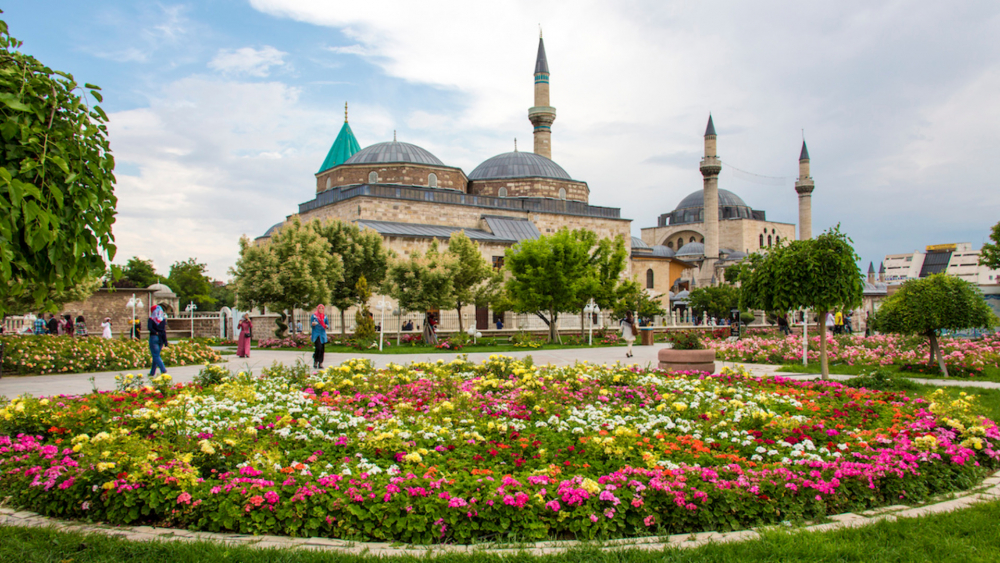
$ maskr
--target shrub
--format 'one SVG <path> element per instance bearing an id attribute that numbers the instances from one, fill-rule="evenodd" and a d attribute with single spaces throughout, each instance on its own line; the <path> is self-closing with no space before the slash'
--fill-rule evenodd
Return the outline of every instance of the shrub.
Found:
<path id="1" fill-rule="evenodd" d="M 700 331 L 688 330 L 683 331 L 674 331 L 669 333 L 669 341 L 673 344 L 673 348 L 677 350 L 700 350 L 706 348 L 702 341 L 702 336 Z"/>
<path id="2" fill-rule="evenodd" d="M 262 339 L 257 342 L 257 348 L 263 349 L 296 348 L 296 349 L 309 348 L 313 346 L 308 335 L 301 333 L 282 338 L 274 338 Z"/>
<path id="3" fill-rule="evenodd" d="M 193 379 L 193 383 L 202 387 L 206 387 L 218 384 L 232 377 L 232 373 L 228 369 L 221 366 L 206 364 Z"/>
<path id="4" fill-rule="evenodd" d="M 914 390 L 919 388 L 918 384 L 904 377 L 894 374 L 890 371 L 884 368 L 880 368 L 873 371 L 853 378 L 844 384 L 853 388 L 862 388 L 883 391 L 901 391 Z"/>
<path id="5" fill-rule="evenodd" d="M 151 361 L 148 342 L 144 340 L 120 339 L 105 339 L 92 336 L 87 338 L 65 336 L 29 335 L 0 336 L 5 346 L 3 369 L 4 373 L 31 374 L 74 373 L 131 370 L 151 367 Z M 219 362 L 223 359 L 213 350 L 207 346 L 186 340 L 179 340 L 162 349 L 161 358 L 166 366 L 201 364 L 207 362 Z"/>

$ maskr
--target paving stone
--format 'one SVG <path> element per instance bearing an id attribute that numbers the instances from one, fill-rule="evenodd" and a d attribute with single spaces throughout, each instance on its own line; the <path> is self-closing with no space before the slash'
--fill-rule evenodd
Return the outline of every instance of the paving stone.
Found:
<path id="1" fill-rule="evenodd" d="M 840 522 L 843 522 L 860 519 L 865 519 L 857 514 L 853 513 L 844 513 L 841 514 L 829 516 L 829 519 Z"/>
<path id="2" fill-rule="evenodd" d="M 26 519 L 30 517 L 38 516 L 38 514 L 33 512 L 27 511 L 19 511 L 15 512 L 11 515 L 15 518 L 22 519 Z"/>

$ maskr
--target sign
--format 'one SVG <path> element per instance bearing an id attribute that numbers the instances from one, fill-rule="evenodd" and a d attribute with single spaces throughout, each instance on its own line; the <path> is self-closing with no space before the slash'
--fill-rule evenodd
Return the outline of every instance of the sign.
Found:
<path id="1" fill-rule="evenodd" d="M 926 252 L 941 251 L 953 251 L 957 249 L 957 244 L 941 244 L 937 245 L 930 245 L 926 246 Z"/>

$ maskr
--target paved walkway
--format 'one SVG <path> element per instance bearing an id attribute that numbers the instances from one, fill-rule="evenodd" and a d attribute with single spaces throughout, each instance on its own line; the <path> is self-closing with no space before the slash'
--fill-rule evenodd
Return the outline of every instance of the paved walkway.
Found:
<path id="1" fill-rule="evenodd" d="M 11 398 L 25 394 L 40 396 L 89 393 L 95 386 L 100 390 L 112 390 L 116 387 L 115 375 L 126 373 L 143 373 L 144 369 L 122 371 L 58 375 L 22 376 L 6 376 L 0 379 L 0 396 Z M 658 344 L 651 346 L 633 346 L 633 358 L 625 358 L 625 347 L 608 347 L 502 352 L 503 355 L 522 358 L 530 354 L 536 364 L 571 365 L 579 361 L 601 364 L 626 363 L 646 367 L 654 367 L 657 363 L 657 352 L 666 344 Z M 250 358 L 239 358 L 234 355 L 224 356 L 220 365 L 234 371 L 252 370 L 257 373 L 276 362 L 292 366 L 300 360 L 311 366 L 311 350 L 299 352 L 263 350 L 252 350 Z M 458 355 L 453 353 L 386 354 L 343 353 L 326 353 L 325 366 L 334 366 L 353 358 L 370 358 L 378 368 L 390 363 L 403 364 L 415 361 L 450 361 Z M 818 374 L 802 374 L 778 372 L 780 366 L 757 364 L 742 364 L 756 375 L 789 377 L 797 379 L 818 379 Z M 1000 383 L 980 381 L 929 379 L 915 379 L 915 381 L 934 385 L 1000 388 Z M 189 383 L 201 369 L 202 365 L 177 366 L 168 370 L 175 382 Z M 468 353 L 469 360 L 477 363 L 491 356 L 489 352 Z M 740 365 L 736 363 L 716 361 L 717 368 Z M 833 380 L 850 380 L 850 376 L 832 375 Z"/>

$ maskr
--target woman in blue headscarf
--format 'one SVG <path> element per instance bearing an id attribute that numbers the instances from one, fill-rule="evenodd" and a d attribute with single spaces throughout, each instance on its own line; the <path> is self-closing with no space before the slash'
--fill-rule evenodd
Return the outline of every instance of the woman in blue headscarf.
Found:
<path id="1" fill-rule="evenodd" d="M 151 306 L 151 311 L 147 324 L 147 328 L 149 332 L 149 343 L 152 360 L 152 367 L 148 377 L 153 377 L 158 366 L 162 374 L 167 372 L 160 355 L 162 348 L 168 345 L 166 334 L 166 316 L 163 310 L 159 305 Z"/>

